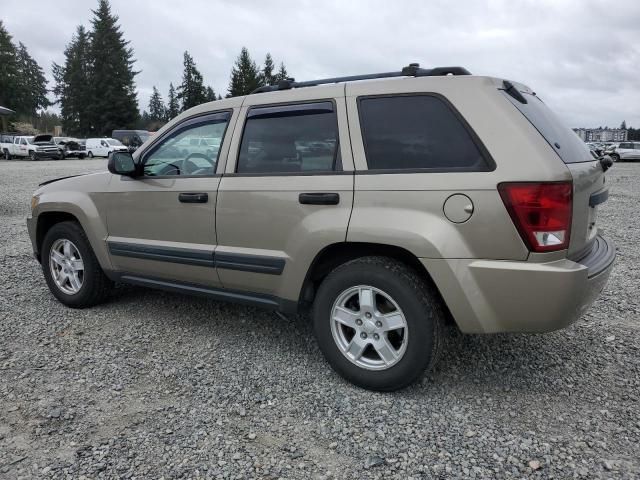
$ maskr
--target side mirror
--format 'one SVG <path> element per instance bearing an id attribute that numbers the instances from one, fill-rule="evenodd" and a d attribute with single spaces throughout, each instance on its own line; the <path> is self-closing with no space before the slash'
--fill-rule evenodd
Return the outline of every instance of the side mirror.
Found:
<path id="1" fill-rule="evenodd" d="M 108 170 L 114 174 L 133 177 L 138 175 L 138 166 L 130 153 L 126 151 L 114 151 L 109 154 L 108 165 Z"/>

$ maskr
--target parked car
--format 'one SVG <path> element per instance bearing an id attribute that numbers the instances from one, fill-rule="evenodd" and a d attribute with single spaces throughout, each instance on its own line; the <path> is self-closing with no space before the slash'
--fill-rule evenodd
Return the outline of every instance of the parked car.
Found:
<path id="1" fill-rule="evenodd" d="M 87 156 L 91 158 L 99 156 L 100 157 L 108 157 L 109 154 L 114 151 L 127 151 L 127 147 L 123 145 L 120 141 L 112 138 L 90 138 L 86 140 L 86 147 Z"/>
<path id="2" fill-rule="evenodd" d="M 82 144 L 79 139 L 68 137 L 54 137 L 53 140 L 58 147 L 62 159 L 69 157 L 76 157 L 82 159 L 86 158 L 86 145 Z"/>
<path id="3" fill-rule="evenodd" d="M 607 152 L 614 161 L 629 161 L 640 160 L 640 142 L 631 142 L 621 142 L 616 146 Z"/>
<path id="4" fill-rule="evenodd" d="M 25 136 L 19 135 L 3 135 L 0 144 L 0 149 L 5 159 L 8 160 L 12 158 L 27 158 L 31 160 L 39 160 L 45 158 L 56 159 L 60 159 L 60 152 L 52 140 L 52 135 Z"/>
<path id="5" fill-rule="evenodd" d="M 145 130 L 112 130 L 112 138 L 119 140 L 123 145 L 127 146 L 128 150 L 132 153 L 150 138 L 150 133 Z"/>
<path id="6" fill-rule="evenodd" d="M 340 374 L 361 387 L 391 391 L 411 383 L 435 362 L 444 337 L 443 325 L 449 317 L 466 333 L 545 332 L 565 327 L 578 319 L 604 288 L 616 257 L 614 245 L 598 233 L 598 213 L 608 195 L 604 171 L 610 164 L 593 158 L 583 142 L 526 86 L 497 78 L 472 76 L 461 67 L 422 69 L 414 64 L 397 72 L 262 87 L 252 94 L 200 105 L 182 113 L 133 155 L 123 151 L 111 153 L 107 172 L 46 182 L 34 194 L 27 229 L 51 293 L 64 304 L 78 309 L 103 302 L 115 281 L 266 307 L 288 314 L 310 307 L 317 342 L 329 363 Z M 191 139 L 212 138 L 221 146 L 213 156 L 191 148 Z"/>

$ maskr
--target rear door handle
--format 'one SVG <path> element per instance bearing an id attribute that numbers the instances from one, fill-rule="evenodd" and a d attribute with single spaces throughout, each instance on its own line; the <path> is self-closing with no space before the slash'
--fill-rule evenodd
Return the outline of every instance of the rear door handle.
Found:
<path id="1" fill-rule="evenodd" d="M 208 193 L 194 193 L 188 192 L 190 193 L 179 193 L 179 201 L 182 203 L 208 203 Z"/>
<path id="2" fill-rule="evenodd" d="M 301 193 L 299 196 L 299 203 L 309 205 L 335 205 L 339 204 L 340 197 L 338 193 L 317 193 Z"/>

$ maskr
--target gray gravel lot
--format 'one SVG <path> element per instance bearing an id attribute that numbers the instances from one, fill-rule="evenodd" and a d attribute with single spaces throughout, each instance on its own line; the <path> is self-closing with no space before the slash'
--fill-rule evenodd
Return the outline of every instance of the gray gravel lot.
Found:
<path id="1" fill-rule="evenodd" d="M 640 164 L 615 164 L 608 175 L 611 197 L 600 213 L 600 225 L 619 247 L 618 261 L 605 292 L 582 320 L 566 330 L 544 335 L 461 336 L 452 327 L 446 351 L 436 369 L 415 386 L 389 395 L 360 390 L 337 377 L 323 360 L 304 316 L 287 320 L 261 310 L 133 287 L 120 288 L 109 303 L 86 311 L 66 309 L 50 295 L 31 251 L 25 224 L 31 192 L 45 179 L 106 168 L 106 159 L 42 162 L 0 161 L 0 477 L 5 478 L 294 478 L 640 478 L 640 247 Z"/>

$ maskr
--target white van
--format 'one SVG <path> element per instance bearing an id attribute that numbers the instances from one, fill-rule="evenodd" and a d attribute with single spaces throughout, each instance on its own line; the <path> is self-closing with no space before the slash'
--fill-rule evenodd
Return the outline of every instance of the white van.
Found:
<path id="1" fill-rule="evenodd" d="M 91 158 L 98 156 L 107 157 L 113 151 L 121 150 L 123 151 L 127 151 L 127 147 L 118 140 L 111 138 L 89 138 L 86 142 L 86 146 L 87 156 Z"/>

